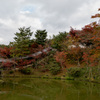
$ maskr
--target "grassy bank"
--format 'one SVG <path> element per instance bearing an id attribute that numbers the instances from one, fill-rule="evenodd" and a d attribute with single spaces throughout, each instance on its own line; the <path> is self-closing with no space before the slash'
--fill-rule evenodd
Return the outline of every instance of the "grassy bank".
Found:
<path id="1" fill-rule="evenodd" d="M 1 79 L 6 78 L 37 78 L 48 79 L 52 79 L 67 80 L 74 80 L 89 81 L 99 83 L 100 83 L 100 74 L 99 70 L 100 71 L 98 66 L 95 68 L 88 68 L 90 67 L 86 68 L 72 67 L 68 69 L 66 68 L 62 69 L 64 70 L 59 71 L 59 73 L 55 75 L 53 74 L 49 71 L 43 72 L 38 69 L 36 69 L 29 67 L 31 68 L 27 68 L 20 70 L 16 70 L 18 71 L 14 70 L 4 70 L 1 75 Z"/>

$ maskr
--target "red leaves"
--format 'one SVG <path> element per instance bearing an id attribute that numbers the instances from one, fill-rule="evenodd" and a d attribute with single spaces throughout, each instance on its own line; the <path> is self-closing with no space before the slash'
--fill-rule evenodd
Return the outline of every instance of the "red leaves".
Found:
<path id="1" fill-rule="evenodd" d="M 22 59 L 17 62 L 18 63 L 18 67 L 22 67 L 33 63 L 35 60 L 34 59 L 30 60 L 22 60 Z"/>
<path id="2" fill-rule="evenodd" d="M 13 63 L 12 63 L 8 61 L 6 62 L 2 62 L 2 66 L 6 68 L 9 68 L 13 66 Z"/>
<path id="3" fill-rule="evenodd" d="M 95 18 L 100 17 L 100 14 L 96 14 L 93 16 L 91 16 L 91 18 Z"/>
<path id="4" fill-rule="evenodd" d="M 37 48 L 38 46 L 38 44 L 36 43 L 34 43 L 30 46 L 33 48 Z"/>
<path id="5" fill-rule="evenodd" d="M 71 37 L 72 37 L 78 38 L 78 34 L 77 36 L 78 30 L 73 30 L 75 29 L 71 28 L 69 33 Z"/>
<path id="6" fill-rule="evenodd" d="M 100 17 L 100 16 L 99 12 L 98 14 L 96 14 L 92 16 L 91 17 L 91 18 L 95 18 Z M 100 8 L 97 10 L 100 11 Z"/>
<path id="7" fill-rule="evenodd" d="M 42 50 L 43 48 L 43 46 L 41 45 L 39 45 L 35 43 L 33 44 L 32 44 L 30 48 L 28 49 L 30 49 L 30 53 L 34 53 Z"/>
<path id="8" fill-rule="evenodd" d="M 68 50 L 68 54 L 73 56 L 71 58 L 75 59 L 79 57 L 80 58 L 82 59 L 83 57 L 83 62 L 84 62 L 89 66 L 95 66 L 95 64 L 98 64 L 100 55 L 100 25 L 98 24 L 96 23 L 98 22 L 95 22 L 91 23 L 87 25 L 83 28 L 81 29 L 83 30 L 74 30 L 72 27 L 70 31 L 70 36 L 73 38 L 70 38 L 72 42 L 74 39 L 74 44 L 77 43 L 84 45 L 85 45 L 85 50 L 84 48 L 82 52 L 85 52 L 83 53 L 79 53 L 81 52 L 79 51 L 83 49 L 77 50 L 79 49 L 73 48 L 71 48 L 69 52 Z M 100 17 L 100 14 L 95 14 L 97 15 L 92 16 L 92 18 Z M 100 7 L 98 10 L 100 11 Z M 69 57 L 71 56 L 67 56 L 67 58 Z M 77 36 L 78 38 L 75 37 Z M 75 40 L 76 38 L 76 42 Z"/>
<path id="9" fill-rule="evenodd" d="M 83 61 L 87 62 L 86 63 L 87 65 L 89 62 L 88 63 L 89 59 L 89 55 L 88 54 L 84 52 L 83 55 L 82 59 L 83 57 Z"/>
<path id="10" fill-rule="evenodd" d="M 56 52 L 55 56 L 54 56 L 57 62 L 61 64 L 61 67 L 65 66 L 66 59 L 67 57 L 65 52 L 63 51 L 61 52 Z"/>
<path id="11" fill-rule="evenodd" d="M 100 46 L 97 46 L 96 49 L 100 50 Z"/>
<path id="12" fill-rule="evenodd" d="M 98 56 L 96 55 L 98 54 L 85 53 L 84 51 L 83 56 L 83 61 L 89 66 L 95 66 L 96 63 L 97 65 L 96 61 Z"/>
<path id="13" fill-rule="evenodd" d="M 10 50 L 13 48 L 5 47 L 4 48 L 0 48 L 0 56 L 3 58 L 9 58 L 11 53 Z"/>

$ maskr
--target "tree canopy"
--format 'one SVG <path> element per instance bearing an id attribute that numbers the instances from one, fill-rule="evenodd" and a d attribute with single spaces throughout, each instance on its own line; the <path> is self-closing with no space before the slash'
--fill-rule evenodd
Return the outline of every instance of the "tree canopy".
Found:
<path id="1" fill-rule="evenodd" d="M 30 40 L 33 33 L 32 31 L 31 33 L 30 27 L 27 28 L 23 27 L 21 28 L 19 28 L 19 32 L 17 32 L 15 33 L 16 37 L 14 37 L 14 41 L 15 40 L 12 45 L 13 45 L 14 49 L 12 50 L 13 54 L 12 52 L 13 56 L 19 56 L 17 57 L 22 56 L 28 54 L 29 54 L 30 50 L 29 52 L 29 47 L 31 42 L 30 41 L 32 40 Z"/>
<path id="2" fill-rule="evenodd" d="M 37 30 L 35 35 L 36 39 L 36 42 L 39 44 L 44 45 L 46 40 L 47 35 L 47 31 L 45 30 Z"/>

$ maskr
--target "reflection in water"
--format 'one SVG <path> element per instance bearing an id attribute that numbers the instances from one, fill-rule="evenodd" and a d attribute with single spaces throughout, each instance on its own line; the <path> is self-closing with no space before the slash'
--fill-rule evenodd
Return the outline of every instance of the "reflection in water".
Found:
<path id="1" fill-rule="evenodd" d="M 9 79 L 8 81 L 1 83 L 0 84 L 0 100 L 100 100 L 100 84 L 88 83 L 84 82 L 70 81 L 54 80 L 37 79 L 33 79 L 29 78 L 31 79 Z"/>

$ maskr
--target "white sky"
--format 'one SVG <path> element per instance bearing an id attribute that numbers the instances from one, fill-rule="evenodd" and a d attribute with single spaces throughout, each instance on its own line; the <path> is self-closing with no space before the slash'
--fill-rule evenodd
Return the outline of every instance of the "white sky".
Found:
<path id="1" fill-rule="evenodd" d="M 82 28 L 85 25 L 97 20 L 98 19 L 91 19 L 91 15 L 98 13 L 98 8 L 100 8 L 100 0 L 0 0 L 0 44 L 9 44 L 10 41 L 13 41 L 14 33 L 18 32 L 18 28 L 23 27 L 23 26 L 27 27 L 31 26 L 31 30 L 35 33 L 36 30 L 39 29 L 46 29 L 48 33 L 48 36 L 50 36 L 58 34 L 60 32 L 67 31 L 67 33 L 70 29 L 70 25 L 71 26 L 74 28 L 78 29 Z"/>

